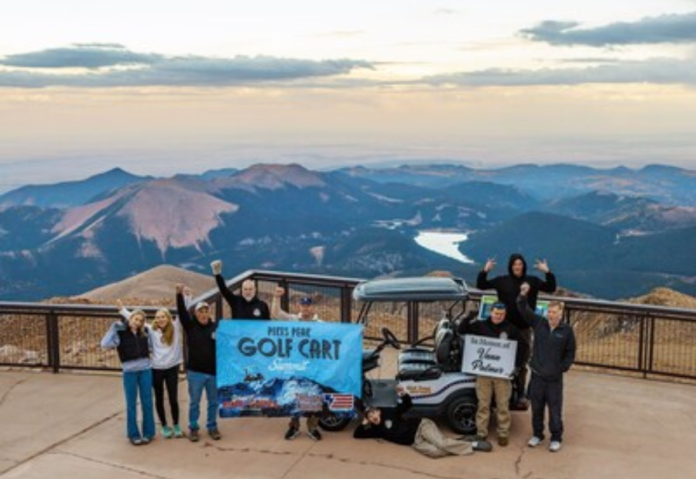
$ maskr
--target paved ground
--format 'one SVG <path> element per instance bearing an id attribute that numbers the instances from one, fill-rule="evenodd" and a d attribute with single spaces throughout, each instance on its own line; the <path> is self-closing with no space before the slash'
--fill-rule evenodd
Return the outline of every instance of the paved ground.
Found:
<path id="1" fill-rule="evenodd" d="M 307 479 L 312 477 L 403 479 L 420 477 L 437 478 L 498 478 L 553 479 L 576 478 L 658 478 L 663 479 L 696 477 L 696 387 L 582 372 L 571 373 L 567 379 L 566 434 L 563 452 L 551 454 L 544 447 L 532 450 L 524 445 L 530 434 L 528 413 L 514 413 L 512 444 L 488 454 L 433 460 L 424 457 L 409 448 L 383 443 L 353 440 L 350 431 L 325 434 L 325 440 L 315 443 L 303 435 L 292 442 L 284 441 L 285 421 L 266 419 L 239 419 L 221 421 L 223 440 L 215 442 L 206 437 L 196 445 L 186 440 L 157 440 L 149 446 L 133 448 L 124 438 L 124 409 L 120 377 L 79 374 L 0 371 L 0 478 L 78 478 L 129 479 L 133 478 L 200 479 L 225 477 Z M 186 397 L 185 384 L 180 387 L 182 397 Z M 182 401 L 184 413 L 188 406 Z"/>

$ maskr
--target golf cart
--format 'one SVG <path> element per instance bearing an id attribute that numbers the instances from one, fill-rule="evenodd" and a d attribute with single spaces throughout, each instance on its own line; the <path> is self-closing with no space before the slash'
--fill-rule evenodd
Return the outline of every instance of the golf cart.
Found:
<path id="1" fill-rule="evenodd" d="M 465 320 L 466 304 L 469 297 L 466 285 L 461 279 L 433 277 L 418 277 L 367 281 L 358 285 L 353 292 L 354 299 L 363 303 L 357 322 L 367 327 L 371 306 L 377 302 L 439 302 L 447 305 L 444 309 L 444 316 L 438 323 L 431 335 L 406 348 L 402 348 L 394 334 L 386 328 L 381 329 L 383 340 L 375 349 L 363 351 L 363 380 L 362 397 L 358 403 L 365 407 L 393 408 L 397 403 L 397 388 L 410 394 L 413 402 L 409 415 L 428 418 L 442 417 L 452 430 L 461 434 L 472 434 L 476 432 L 475 418 L 477 407 L 475 377 L 461 372 L 462 348 L 463 341 L 457 332 L 456 322 Z M 372 379 L 364 376 L 368 372 L 380 367 L 380 353 L 387 345 L 400 350 L 398 357 L 398 371 L 393 379 Z M 337 431 L 346 427 L 351 420 L 329 415 L 320 419 L 320 425 L 324 430 Z M 432 346 L 425 346 L 428 341 L 432 341 Z"/>

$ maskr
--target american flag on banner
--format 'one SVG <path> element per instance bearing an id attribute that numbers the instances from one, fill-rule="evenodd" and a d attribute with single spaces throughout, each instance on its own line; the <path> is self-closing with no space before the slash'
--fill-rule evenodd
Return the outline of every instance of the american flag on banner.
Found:
<path id="1" fill-rule="evenodd" d="M 334 411 L 338 411 L 351 410 L 354 408 L 354 396 L 350 394 L 325 394 L 325 400 L 328 404 L 329 409 Z"/>

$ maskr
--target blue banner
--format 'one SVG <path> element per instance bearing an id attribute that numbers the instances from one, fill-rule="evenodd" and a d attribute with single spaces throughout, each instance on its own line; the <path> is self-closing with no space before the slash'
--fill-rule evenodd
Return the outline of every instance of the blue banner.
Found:
<path id="1" fill-rule="evenodd" d="M 362 386 L 362 325 L 321 322 L 291 322 L 247 320 L 222 320 L 218 326 L 216 334 L 217 350 L 217 383 L 221 417 L 259 416 L 291 416 L 330 410 L 334 413 L 352 415 L 354 411 L 353 397 L 360 397 Z"/>

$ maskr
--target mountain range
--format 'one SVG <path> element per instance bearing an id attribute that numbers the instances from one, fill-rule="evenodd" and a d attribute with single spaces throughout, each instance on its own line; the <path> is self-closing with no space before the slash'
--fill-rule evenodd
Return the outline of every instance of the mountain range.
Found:
<path id="1" fill-rule="evenodd" d="M 166 263 L 207 274 L 212 259 L 223 259 L 227 276 L 252 268 L 284 270 L 365 277 L 424 274 L 433 270 L 449 270 L 472 282 L 485 259 L 496 255 L 502 272 L 504 260 L 511 251 L 548 259 L 563 287 L 600 297 L 614 298 L 638 295 L 656 286 L 666 286 L 691 294 L 695 293 L 696 172 L 665 166 L 603 170 L 573 165 L 521 165 L 495 170 L 477 170 L 459 165 L 436 164 L 375 169 L 357 167 L 315 172 L 297 164 L 281 165 L 258 164 L 241 170 L 232 168 L 166 178 L 141 177 L 117 168 L 84 180 L 52 185 L 26 186 L 0 196 L 0 299 L 33 300 L 52 296 L 78 294 Z M 476 264 L 464 264 L 418 246 L 413 239 L 422 230 L 461 231 L 470 235 L 459 249 Z"/>

